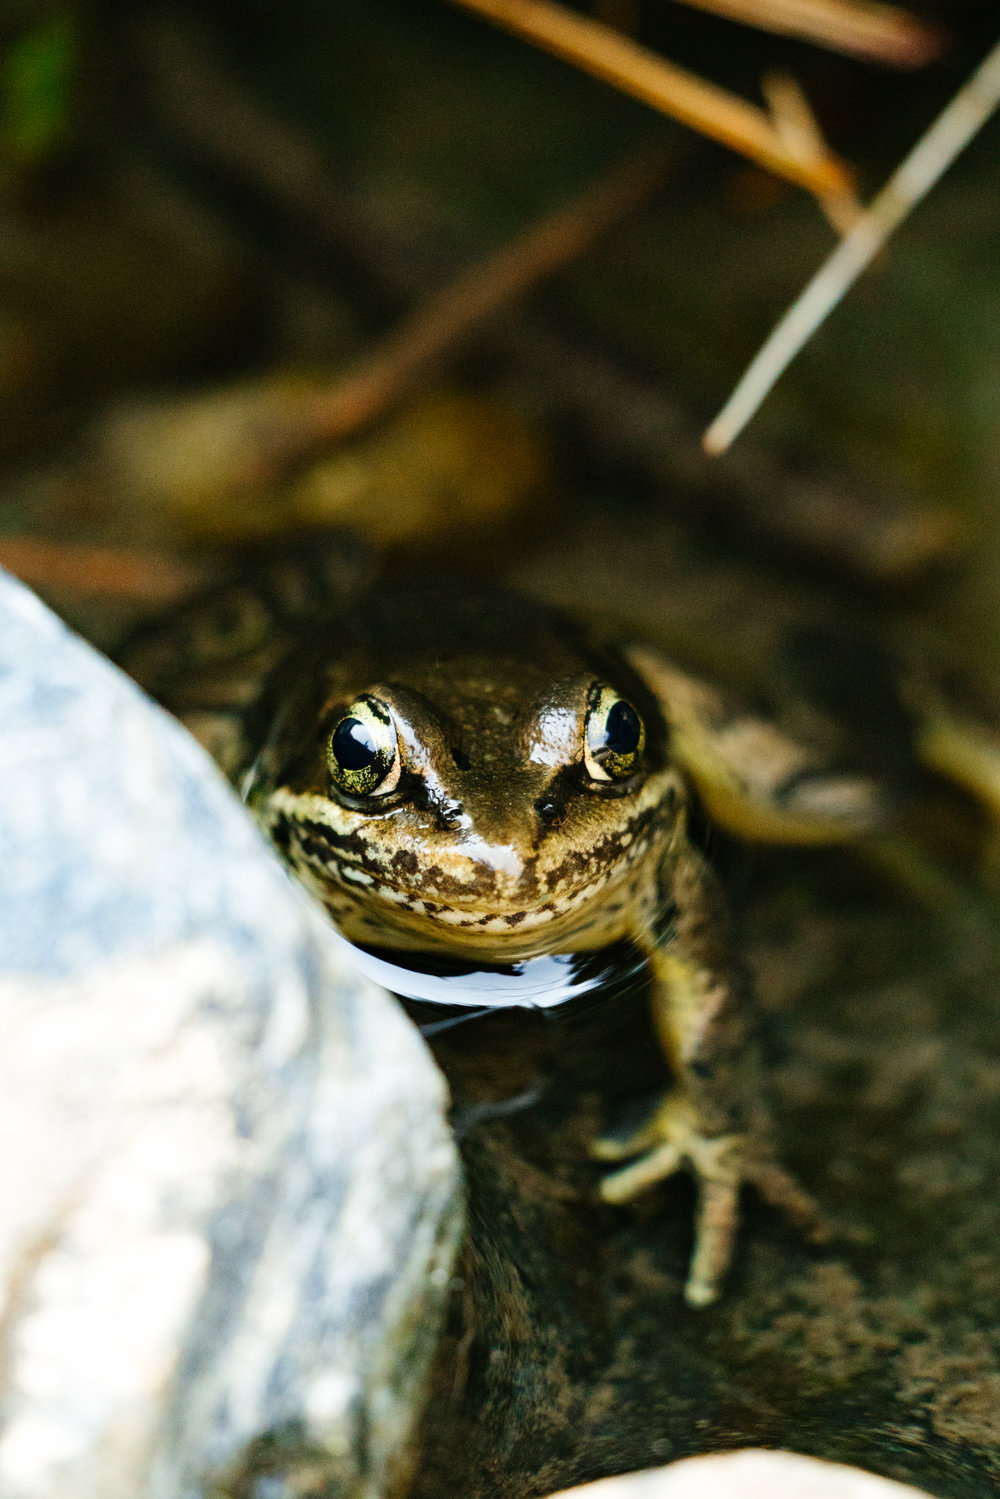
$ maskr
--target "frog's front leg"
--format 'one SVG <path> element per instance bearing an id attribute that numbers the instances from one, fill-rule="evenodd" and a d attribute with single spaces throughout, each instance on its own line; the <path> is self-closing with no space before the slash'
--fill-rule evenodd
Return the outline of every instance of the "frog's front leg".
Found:
<path id="1" fill-rule="evenodd" d="M 653 975 L 653 1019 L 676 1082 L 639 1129 L 626 1138 L 606 1137 L 594 1142 L 594 1155 L 605 1160 L 635 1159 L 605 1178 L 601 1192 L 606 1201 L 622 1202 L 681 1169 L 690 1169 L 696 1177 L 698 1197 L 694 1247 L 684 1296 L 690 1304 L 702 1307 L 715 1299 L 731 1259 L 738 1222 L 740 1186 L 748 1182 L 793 1219 L 816 1232 L 822 1224 L 815 1202 L 776 1160 L 759 1083 L 756 1049 L 749 1034 L 744 980 L 729 957 L 724 912 L 710 872 L 694 851 L 687 849 L 672 869 L 668 888 L 659 893 L 671 915 L 651 924 L 645 940 Z"/>

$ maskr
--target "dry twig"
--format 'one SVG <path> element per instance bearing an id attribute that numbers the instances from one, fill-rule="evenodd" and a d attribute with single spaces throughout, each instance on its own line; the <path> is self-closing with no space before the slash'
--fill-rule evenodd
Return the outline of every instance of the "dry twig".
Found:
<path id="1" fill-rule="evenodd" d="M 850 190 L 849 167 L 827 149 L 804 156 L 788 146 L 765 112 L 738 97 L 680 68 L 597 21 L 581 16 L 550 0 L 453 0 L 457 5 L 477 13 L 721 143 L 823 198 Z"/>
<path id="2" fill-rule="evenodd" d="M 764 75 L 762 88 L 774 127 L 793 150 L 804 155 L 820 153 L 824 148 L 823 137 L 809 103 L 797 81 L 788 74 L 774 72 Z M 819 201 L 825 216 L 839 235 L 846 233 L 853 225 L 862 211 L 860 202 L 853 190 L 823 196 Z"/>
<path id="3" fill-rule="evenodd" d="M 710 455 L 724 452 L 755 413 L 782 373 L 854 282 L 884 246 L 892 233 L 936 182 L 1000 104 L 1000 46 L 999 42 L 964 86 L 955 95 L 819 270 L 772 332 L 743 375 L 722 411 L 704 434 L 703 445 Z"/>
<path id="4" fill-rule="evenodd" d="M 686 4 L 766 31 L 803 38 L 837 51 L 898 67 L 918 67 L 930 61 L 941 51 L 941 38 L 935 30 L 896 6 L 852 0 L 683 0 Z"/>
<path id="5" fill-rule="evenodd" d="M 475 265 L 442 290 L 429 296 L 402 324 L 314 403 L 316 442 L 333 442 L 382 414 L 411 391 L 428 371 L 461 348 L 472 334 L 506 308 L 516 303 L 544 278 L 580 257 L 601 234 L 642 206 L 664 185 L 668 159 L 657 152 L 619 165 L 566 206 L 537 223 L 486 260 Z"/>
<path id="6" fill-rule="evenodd" d="M 460 351 L 490 320 L 513 305 L 547 275 L 576 259 L 600 235 L 651 198 L 666 179 L 667 157 L 647 153 L 620 164 L 573 200 L 419 303 L 416 310 L 345 373 L 331 378 L 278 373 L 197 396 L 117 410 L 105 421 L 99 441 L 103 473 L 114 475 L 114 487 L 158 496 L 165 508 L 204 514 L 237 496 L 264 496 L 315 455 L 351 435 L 410 396 L 429 373 Z"/>

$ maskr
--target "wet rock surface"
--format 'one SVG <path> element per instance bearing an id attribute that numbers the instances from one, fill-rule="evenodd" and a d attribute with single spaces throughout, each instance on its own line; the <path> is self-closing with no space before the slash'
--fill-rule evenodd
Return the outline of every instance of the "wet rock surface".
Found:
<path id="1" fill-rule="evenodd" d="M 0 1094 L 1 1262 L 5 1292 L 0 1489 L 7 1499 L 125 1499 L 215 1495 L 396 1494 L 408 1476 L 413 1432 L 460 1223 L 455 1155 L 443 1121 L 444 1089 L 417 1035 L 390 1000 L 355 976 L 327 926 L 290 882 L 202 751 L 116 671 L 68 633 L 25 589 L 0 577 L 0 1005 L 4 1037 Z"/>
<path id="2" fill-rule="evenodd" d="M 978 894 L 956 882 L 921 901 L 858 854 L 746 852 L 732 870 L 745 947 L 756 976 L 765 1055 L 784 1159 L 819 1199 L 835 1225 L 831 1244 L 813 1248 L 748 1193 L 739 1257 L 720 1304 L 699 1312 L 684 1307 L 681 1293 L 691 1238 L 693 1191 L 684 1179 L 663 1186 L 625 1212 L 595 1203 L 597 1169 L 586 1158 L 586 1140 L 629 1096 L 662 1082 L 639 996 L 606 995 L 603 1008 L 578 1017 L 490 1017 L 445 1033 L 436 1044 L 467 1128 L 462 1144 L 470 1185 L 470 1238 L 426 1434 L 420 1499 L 443 1492 L 445 1482 L 476 1496 L 538 1496 L 606 1475 L 734 1447 L 776 1446 L 835 1460 L 915 1485 L 940 1499 L 983 1499 L 1000 1479 L 998 1265 L 1000 1211 L 995 1190 L 1000 1080 L 996 1017 L 998 960 L 994 918 Z M 485 1107 L 520 1098 L 526 1105 L 511 1113 Z"/>
<path id="3" fill-rule="evenodd" d="M 417 1040 L 377 994 L 348 1010 L 336 950 L 193 747 L 133 694 L 15 587 L 5 628 L 3 844 L 27 852 L 5 866 L 6 1149 L 15 1291 L 4 1442 L 12 1495 L 102 1494 L 196 1495 L 208 1472 L 240 1499 L 332 1492 L 525 1499 L 612 1474 L 749 1444 L 790 1448 L 912 1483 L 940 1499 L 980 1499 L 1000 1475 L 996 1147 L 1000 1092 L 996 1013 L 1000 945 L 987 888 L 951 864 L 873 851 L 793 853 L 729 849 L 716 839 L 757 988 L 765 1057 L 783 1157 L 827 1209 L 836 1230 L 830 1245 L 812 1248 L 750 1195 L 738 1259 L 719 1306 L 691 1312 L 680 1299 L 691 1239 L 692 1187 L 678 1179 L 626 1211 L 599 1206 L 587 1144 L 607 1120 L 665 1080 L 634 977 L 554 1011 L 495 1013 L 438 1031 L 433 1044 L 454 1092 L 453 1120 L 470 1182 L 469 1230 L 455 1279 L 448 1280 L 452 1167 L 437 1115 L 439 1084 L 422 1076 Z M 405 1490 L 412 1405 L 447 1285 L 452 1288 L 412 1489 Z M 194 869 L 177 859 L 188 805 L 202 854 Z M 406 1265 L 409 1290 L 388 1283 L 388 1264 Z M 256 967 L 262 932 L 277 967 Z M 324 974 L 333 976 L 332 1000 L 314 1001 Z M 122 881 L 138 846 L 143 876 Z M 341 1275 L 360 1265 L 361 1290 Z"/>

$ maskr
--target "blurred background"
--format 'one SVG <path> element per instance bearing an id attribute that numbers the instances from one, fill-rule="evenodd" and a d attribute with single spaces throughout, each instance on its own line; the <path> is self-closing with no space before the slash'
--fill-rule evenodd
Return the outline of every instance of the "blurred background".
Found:
<path id="1" fill-rule="evenodd" d="M 0 438 L 4 475 L 0 557 L 102 644 L 210 574 L 229 549 L 346 523 L 397 565 L 478 561 L 538 581 L 543 556 L 613 535 L 638 552 L 736 567 L 748 598 L 789 582 L 830 593 L 838 609 L 917 613 L 987 674 L 1000 630 L 1000 536 L 995 507 L 1000 331 L 995 285 L 997 125 L 989 123 L 822 328 L 725 459 L 708 462 L 699 440 L 763 338 L 835 243 L 836 232 L 876 190 L 993 43 L 994 10 L 972 3 L 889 13 L 862 7 L 832 39 L 823 4 L 746 4 L 752 26 L 667 0 L 570 6 L 569 13 L 749 104 L 784 133 L 822 131 L 813 190 L 680 124 L 567 59 L 448 0 L 385 0 L 155 6 L 35 1 L 4 6 L 0 74 Z M 600 608 L 621 590 L 583 564 L 567 590 Z M 666 632 L 700 650 L 691 597 Z M 836 161 L 836 190 L 816 188 L 826 158 Z M 685 571 L 687 594 L 712 592 Z"/>

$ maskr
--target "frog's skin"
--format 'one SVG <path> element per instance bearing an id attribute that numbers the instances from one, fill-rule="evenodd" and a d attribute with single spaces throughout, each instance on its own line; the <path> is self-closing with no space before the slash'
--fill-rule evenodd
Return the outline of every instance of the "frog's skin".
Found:
<path id="1" fill-rule="evenodd" d="M 651 966 L 654 1025 L 673 1074 L 673 1088 L 632 1138 L 595 1142 L 596 1156 L 628 1162 L 603 1179 L 603 1197 L 617 1203 L 683 1168 L 695 1173 L 699 1189 L 698 1221 L 686 1297 L 695 1306 L 714 1300 L 732 1255 L 741 1183 L 750 1183 L 796 1220 L 815 1227 L 819 1217 L 810 1199 L 775 1159 L 751 1044 L 742 971 L 731 955 L 724 908 L 714 877 L 686 831 L 694 783 L 711 813 L 737 831 L 788 842 L 850 837 L 875 815 L 867 783 L 833 776 L 770 725 L 730 706 L 648 649 L 596 648 L 574 624 L 517 594 L 443 586 L 372 590 L 293 652 L 262 701 L 259 718 L 267 727 L 247 783 L 248 799 L 280 849 L 350 940 L 395 948 L 446 951 L 495 963 L 598 948 L 625 937 L 639 946 Z M 379 748 L 374 769 L 346 770 L 335 753 L 347 734 Z M 357 776 L 381 775 L 379 784 L 357 791 Z"/>

